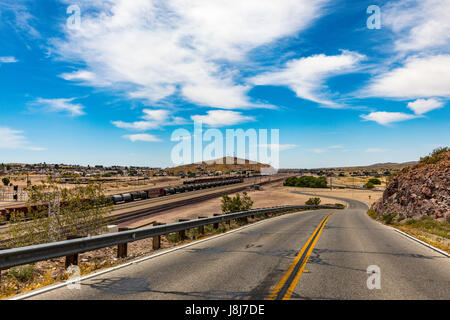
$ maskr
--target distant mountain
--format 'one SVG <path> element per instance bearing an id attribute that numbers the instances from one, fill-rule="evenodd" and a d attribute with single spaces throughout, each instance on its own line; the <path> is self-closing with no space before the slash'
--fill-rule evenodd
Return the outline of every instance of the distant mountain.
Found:
<path id="1" fill-rule="evenodd" d="M 236 171 L 247 171 L 252 170 L 259 171 L 263 168 L 270 168 L 270 165 L 257 162 L 251 160 L 243 159 L 235 157 L 225 157 L 217 159 L 209 160 L 201 162 L 184 165 L 170 168 L 166 168 L 165 171 L 169 173 L 176 174 L 183 172 L 186 174 L 190 173 L 207 172 L 213 172 L 222 171 L 223 173 L 227 172 Z"/>
<path id="2" fill-rule="evenodd" d="M 321 168 L 324 169 L 330 169 L 346 171 L 372 171 L 393 170 L 401 170 L 406 167 L 415 165 L 419 162 L 415 161 L 409 161 L 411 162 L 397 163 L 390 162 L 384 163 L 376 163 L 371 165 L 363 166 L 357 166 L 341 167 Z"/>

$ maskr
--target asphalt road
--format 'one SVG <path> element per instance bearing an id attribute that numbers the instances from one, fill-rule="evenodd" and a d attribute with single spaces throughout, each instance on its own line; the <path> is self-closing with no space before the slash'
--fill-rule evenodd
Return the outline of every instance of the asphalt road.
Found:
<path id="1" fill-rule="evenodd" d="M 82 281 L 80 289 L 69 289 L 65 286 L 48 292 L 30 297 L 30 299 L 450 299 L 450 259 L 372 220 L 366 215 L 367 206 L 359 201 L 348 200 L 350 206 L 345 210 L 321 210 L 293 213 L 265 220 L 219 237 L 188 246 L 135 264 Z M 367 283 L 369 277 L 376 287 L 378 274 L 380 287 L 369 289 Z M 366 271 L 372 265 L 379 267 L 379 273 L 371 274 Z"/>

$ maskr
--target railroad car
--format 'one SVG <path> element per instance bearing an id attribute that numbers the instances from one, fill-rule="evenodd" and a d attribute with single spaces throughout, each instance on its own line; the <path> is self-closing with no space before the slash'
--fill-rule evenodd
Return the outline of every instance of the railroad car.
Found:
<path id="1" fill-rule="evenodd" d="M 145 191 L 147 192 L 147 196 L 148 198 L 152 198 L 166 195 L 165 190 L 164 188 L 155 188 Z"/>
<path id="2" fill-rule="evenodd" d="M 133 201 L 132 195 L 129 193 L 125 193 L 127 194 L 122 194 L 123 201 L 125 202 L 129 202 Z"/>

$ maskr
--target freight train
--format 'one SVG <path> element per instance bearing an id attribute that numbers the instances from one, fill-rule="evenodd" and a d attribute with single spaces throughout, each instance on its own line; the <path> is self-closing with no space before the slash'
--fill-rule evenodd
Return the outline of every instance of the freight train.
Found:
<path id="1" fill-rule="evenodd" d="M 237 177 L 235 178 L 223 178 L 201 179 L 194 180 L 188 181 L 184 181 L 184 184 L 178 186 L 162 188 L 155 188 L 143 191 L 135 192 L 131 193 L 119 194 L 109 196 L 109 200 L 116 204 L 151 198 L 154 198 L 174 194 L 188 192 L 202 189 L 211 188 L 233 184 L 240 183 L 244 181 L 242 177 Z"/>
<path id="2" fill-rule="evenodd" d="M 159 188 L 154 188 L 146 190 L 108 196 L 107 199 L 114 204 L 124 203 L 169 195 L 178 193 L 182 193 L 197 190 L 222 186 L 239 183 L 241 183 L 245 180 L 241 177 L 235 177 L 231 178 L 223 178 L 201 179 L 192 180 L 185 184 L 171 187 Z M 27 214 L 31 210 L 36 210 L 37 206 L 35 205 L 30 207 L 24 206 L 4 209 L 0 209 L 0 215 L 4 217 L 5 220 L 10 220 L 10 212 L 20 212 Z M 41 205 L 40 208 L 45 208 L 47 205 Z"/>

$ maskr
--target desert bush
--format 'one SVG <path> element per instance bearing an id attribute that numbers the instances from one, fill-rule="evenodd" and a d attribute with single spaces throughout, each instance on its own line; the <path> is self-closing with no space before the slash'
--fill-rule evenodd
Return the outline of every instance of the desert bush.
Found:
<path id="1" fill-rule="evenodd" d="M 391 214 L 387 214 L 382 216 L 382 221 L 383 219 L 384 223 L 388 224 L 392 224 L 394 221 L 394 219 L 397 215 L 397 213 L 389 213 Z"/>
<path id="2" fill-rule="evenodd" d="M 31 265 L 25 265 L 11 268 L 8 273 L 10 275 L 19 281 L 24 282 L 28 281 L 32 279 L 34 274 L 34 265 L 29 264 Z"/>
<path id="3" fill-rule="evenodd" d="M 449 151 L 450 151 L 450 148 L 446 147 L 441 147 L 434 149 L 428 156 L 422 157 L 421 156 L 419 163 L 422 164 L 433 164 L 438 162 L 443 158 L 445 153 Z"/>
<path id="4" fill-rule="evenodd" d="M 299 177 L 290 177 L 285 180 L 284 185 L 287 186 L 303 187 L 316 188 L 326 188 L 327 186 L 327 181 L 325 177 L 316 177 L 318 178 L 311 176 L 303 176 Z"/>
<path id="5" fill-rule="evenodd" d="M 372 189 L 376 186 L 371 182 L 370 181 L 368 182 L 363 186 L 367 189 Z"/>
<path id="6" fill-rule="evenodd" d="M 3 179 L 2 177 L 2 183 L 5 185 L 3 186 L 8 186 L 10 183 L 10 179 L 8 177 L 4 177 Z"/>
<path id="7" fill-rule="evenodd" d="M 318 197 L 313 197 L 315 198 L 310 198 L 304 203 L 307 205 L 319 205 L 321 203 L 321 199 Z"/>
<path id="8" fill-rule="evenodd" d="M 235 212 L 246 211 L 251 209 L 253 204 L 253 201 L 250 196 L 248 196 L 247 192 L 244 191 L 242 197 L 238 194 L 232 198 L 227 195 L 223 195 L 222 198 L 221 208 L 223 214 L 226 214 Z"/>
<path id="9" fill-rule="evenodd" d="M 381 183 L 380 179 L 376 178 L 372 178 L 367 182 L 370 182 L 375 185 L 381 185 Z"/>
<path id="10" fill-rule="evenodd" d="M 377 215 L 375 210 L 371 209 L 370 208 L 367 212 L 367 213 L 371 218 L 376 219 L 377 219 Z"/>

